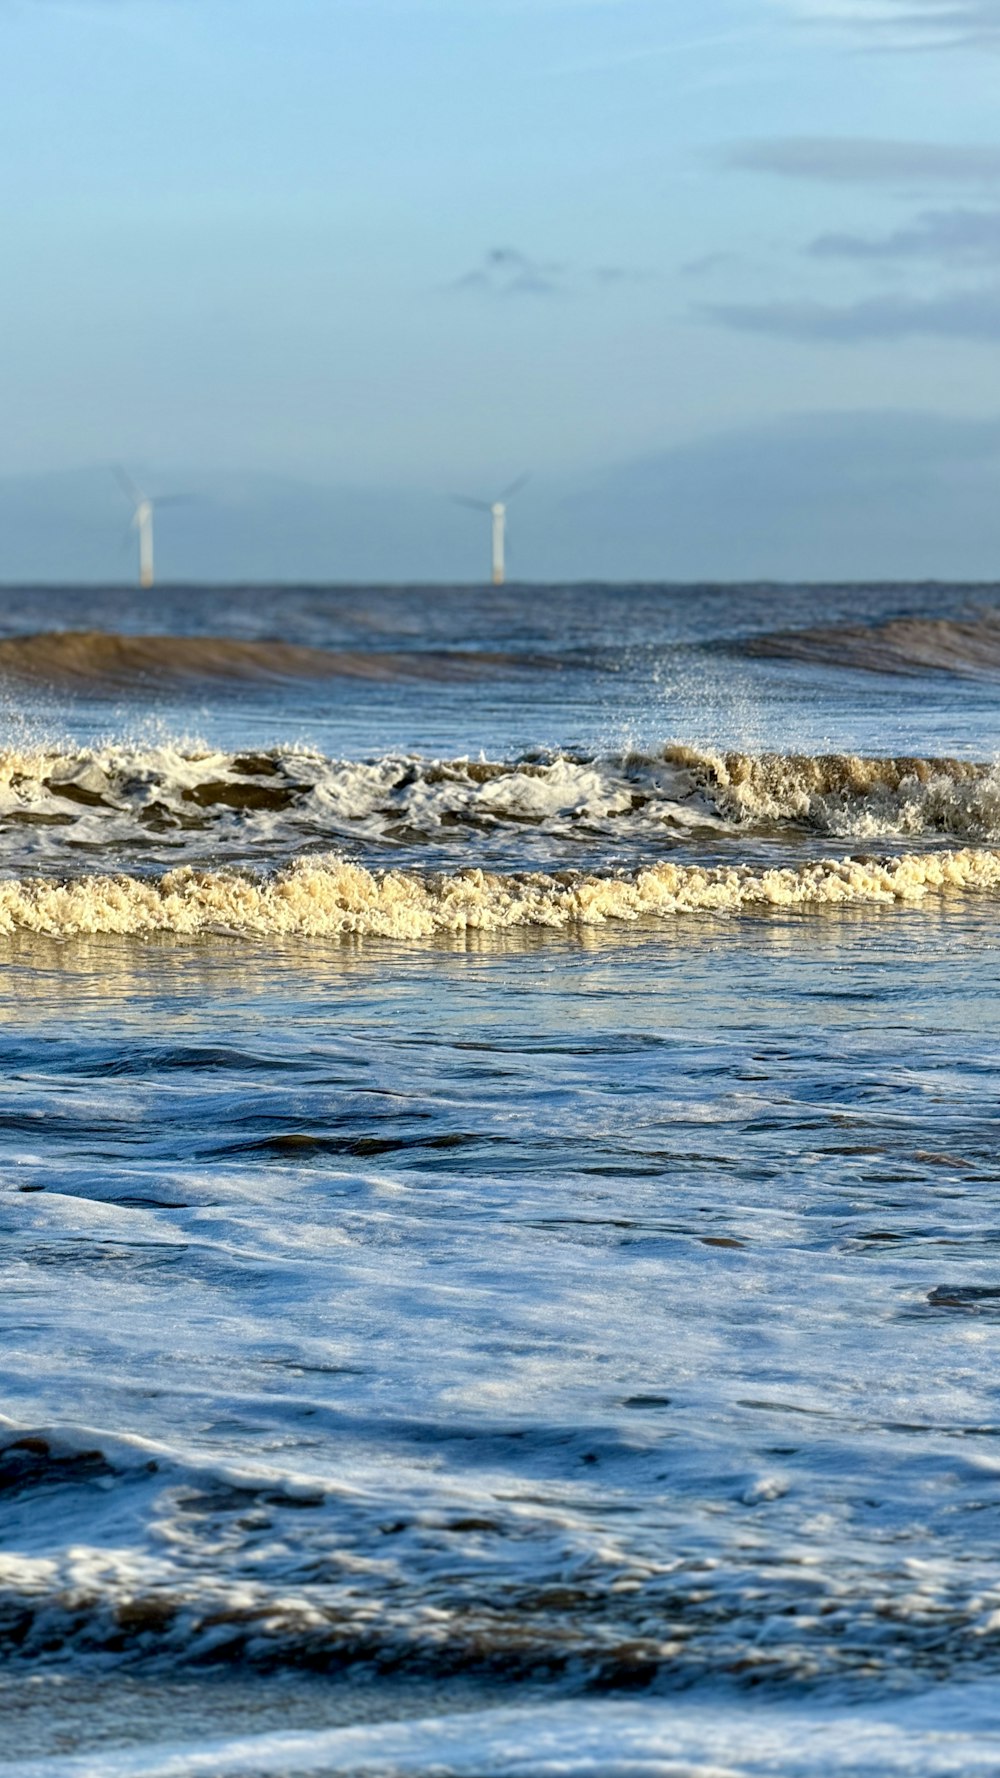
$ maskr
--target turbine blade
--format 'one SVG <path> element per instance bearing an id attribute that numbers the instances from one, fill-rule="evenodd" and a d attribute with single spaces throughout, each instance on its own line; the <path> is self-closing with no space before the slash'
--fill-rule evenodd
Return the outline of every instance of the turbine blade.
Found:
<path id="1" fill-rule="evenodd" d="M 481 511 L 489 512 L 493 509 L 490 502 L 460 495 L 454 495 L 450 497 L 454 503 L 469 507 Z"/>
<path id="2" fill-rule="evenodd" d="M 144 496 L 138 487 L 121 466 L 115 465 L 112 471 L 130 502 L 136 507 L 142 502 Z"/>
<path id="3" fill-rule="evenodd" d="M 502 502 L 506 502 L 522 489 L 529 480 L 531 472 L 525 472 L 500 493 L 499 500 Z"/>

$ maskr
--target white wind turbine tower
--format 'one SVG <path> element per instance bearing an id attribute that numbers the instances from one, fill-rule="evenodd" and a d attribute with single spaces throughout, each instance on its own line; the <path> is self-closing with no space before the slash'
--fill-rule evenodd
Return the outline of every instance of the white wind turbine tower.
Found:
<path id="1" fill-rule="evenodd" d="M 115 475 L 133 508 L 132 527 L 136 532 L 138 539 L 139 584 L 142 589 L 152 589 L 155 579 L 154 536 L 154 512 L 157 507 L 185 503 L 189 497 L 182 495 L 149 497 L 120 467 L 115 469 Z"/>
<path id="2" fill-rule="evenodd" d="M 507 503 L 525 484 L 529 478 L 526 472 L 506 488 L 496 500 L 492 502 L 461 496 L 454 496 L 458 502 L 491 515 L 492 548 L 492 584 L 499 587 L 505 583 L 505 543 Z"/>
<path id="3" fill-rule="evenodd" d="M 137 532 L 139 563 L 139 584 L 141 588 L 148 589 L 153 587 L 155 578 L 154 563 L 154 503 L 120 467 L 114 472 L 133 509 L 132 528 Z"/>

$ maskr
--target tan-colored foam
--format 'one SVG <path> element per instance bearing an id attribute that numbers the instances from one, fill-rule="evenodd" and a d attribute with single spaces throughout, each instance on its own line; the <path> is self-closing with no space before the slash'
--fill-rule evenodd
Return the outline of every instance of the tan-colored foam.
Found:
<path id="1" fill-rule="evenodd" d="M 889 905 L 969 891 L 994 892 L 1000 888 L 1000 853 L 968 849 L 876 861 L 845 858 L 761 871 L 746 867 L 703 868 L 662 863 L 628 876 L 491 875 L 479 869 L 445 877 L 392 871 L 376 874 L 333 857 L 303 859 L 267 879 L 236 871 L 175 870 L 156 880 L 102 874 L 59 884 L 41 879 L 0 882 L 0 933 L 27 930 L 53 936 L 233 933 L 251 936 L 365 936 L 410 939 L 472 930 L 500 932 L 518 927 L 567 928 L 696 912 L 837 907 L 849 904 Z"/>
<path id="2" fill-rule="evenodd" d="M 718 814 L 744 825 L 790 821 L 822 831 L 863 836 L 880 832 L 917 833 L 938 831 L 972 839 L 988 839 L 1000 831 L 1000 772 L 995 764 L 944 757 L 869 757 L 847 754 L 805 755 L 703 750 L 677 744 L 664 750 L 666 762 L 687 772 Z"/>
<path id="3" fill-rule="evenodd" d="M 0 823 L 36 827 L 50 826 L 46 849 L 51 854 L 85 825 L 88 846 L 132 844 L 169 829 L 176 844 L 183 833 L 233 824 L 233 811 L 240 812 L 244 837 L 273 847 L 271 863 L 298 851 L 303 822 L 312 836 L 326 824 L 331 847 L 346 832 L 374 838 L 404 827 L 409 844 L 440 837 L 441 827 L 532 826 L 564 836 L 575 829 L 653 840 L 658 830 L 796 825 L 848 842 L 933 834 L 971 845 L 1000 840 L 1000 767 L 995 763 L 943 758 L 751 753 L 672 745 L 656 753 L 597 757 L 565 755 L 504 761 L 387 756 L 368 761 L 328 760 L 312 749 L 289 746 L 234 754 L 189 743 L 166 741 L 152 746 L 107 743 L 74 752 L 45 747 L 0 749 Z"/>

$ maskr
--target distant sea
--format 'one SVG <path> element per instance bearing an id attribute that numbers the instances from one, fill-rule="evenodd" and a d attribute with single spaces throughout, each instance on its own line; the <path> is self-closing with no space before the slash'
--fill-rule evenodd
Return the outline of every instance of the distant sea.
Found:
<path id="1" fill-rule="evenodd" d="M 0 1735 L 10 1778 L 343 1774 L 956 1774 L 1000 1770 L 1000 1159 L 1000 587 L 884 586 L 5 588 L 0 595 Z"/>

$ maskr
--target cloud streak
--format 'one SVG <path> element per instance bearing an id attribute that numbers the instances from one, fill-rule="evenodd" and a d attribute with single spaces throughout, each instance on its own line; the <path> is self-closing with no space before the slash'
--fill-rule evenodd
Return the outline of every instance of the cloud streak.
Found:
<path id="1" fill-rule="evenodd" d="M 817 236 L 806 249 L 809 256 L 822 259 L 840 259 L 876 263 L 915 260 L 934 260 L 942 262 L 992 263 L 1000 260 L 1000 210 L 953 209 L 921 212 L 911 223 L 880 236 L 867 236 L 849 232 L 832 232 Z"/>
<path id="2" fill-rule="evenodd" d="M 452 291 L 504 298 L 524 296 L 538 297 L 556 294 L 563 285 L 566 269 L 561 263 L 537 261 L 514 247 L 498 246 L 487 251 L 480 263 L 453 281 L 449 287 Z"/>
<path id="3" fill-rule="evenodd" d="M 452 292 L 499 299 L 548 297 L 568 293 L 586 286 L 609 287 L 647 282 L 652 274 L 641 269 L 619 264 L 607 263 L 579 270 L 561 262 L 539 261 L 512 246 L 490 248 L 478 264 L 451 282 L 447 288 Z"/>
<path id="4" fill-rule="evenodd" d="M 753 304 L 734 303 L 705 305 L 699 313 L 715 324 L 740 331 L 774 336 L 805 343 L 824 342 L 851 344 L 897 341 L 919 336 L 994 343 L 1000 340 L 1000 284 L 974 289 L 962 289 L 924 298 L 890 293 L 850 304 L 834 305 L 810 300 Z"/>
<path id="5" fill-rule="evenodd" d="M 917 185 L 978 186 L 1000 185 L 1000 147 L 987 144 L 962 144 L 856 137 L 800 136 L 756 139 L 733 144 L 723 153 L 723 165 L 728 169 L 819 183 L 897 188 Z"/>
<path id="6" fill-rule="evenodd" d="M 1000 16 L 995 0 L 776 0 L 785 13 L 807 25 L 824 28 L 848 42 L 864 47 L 912 51 L 933 47 L 959 49 L 995 49 L 1000 47 Z"/>

